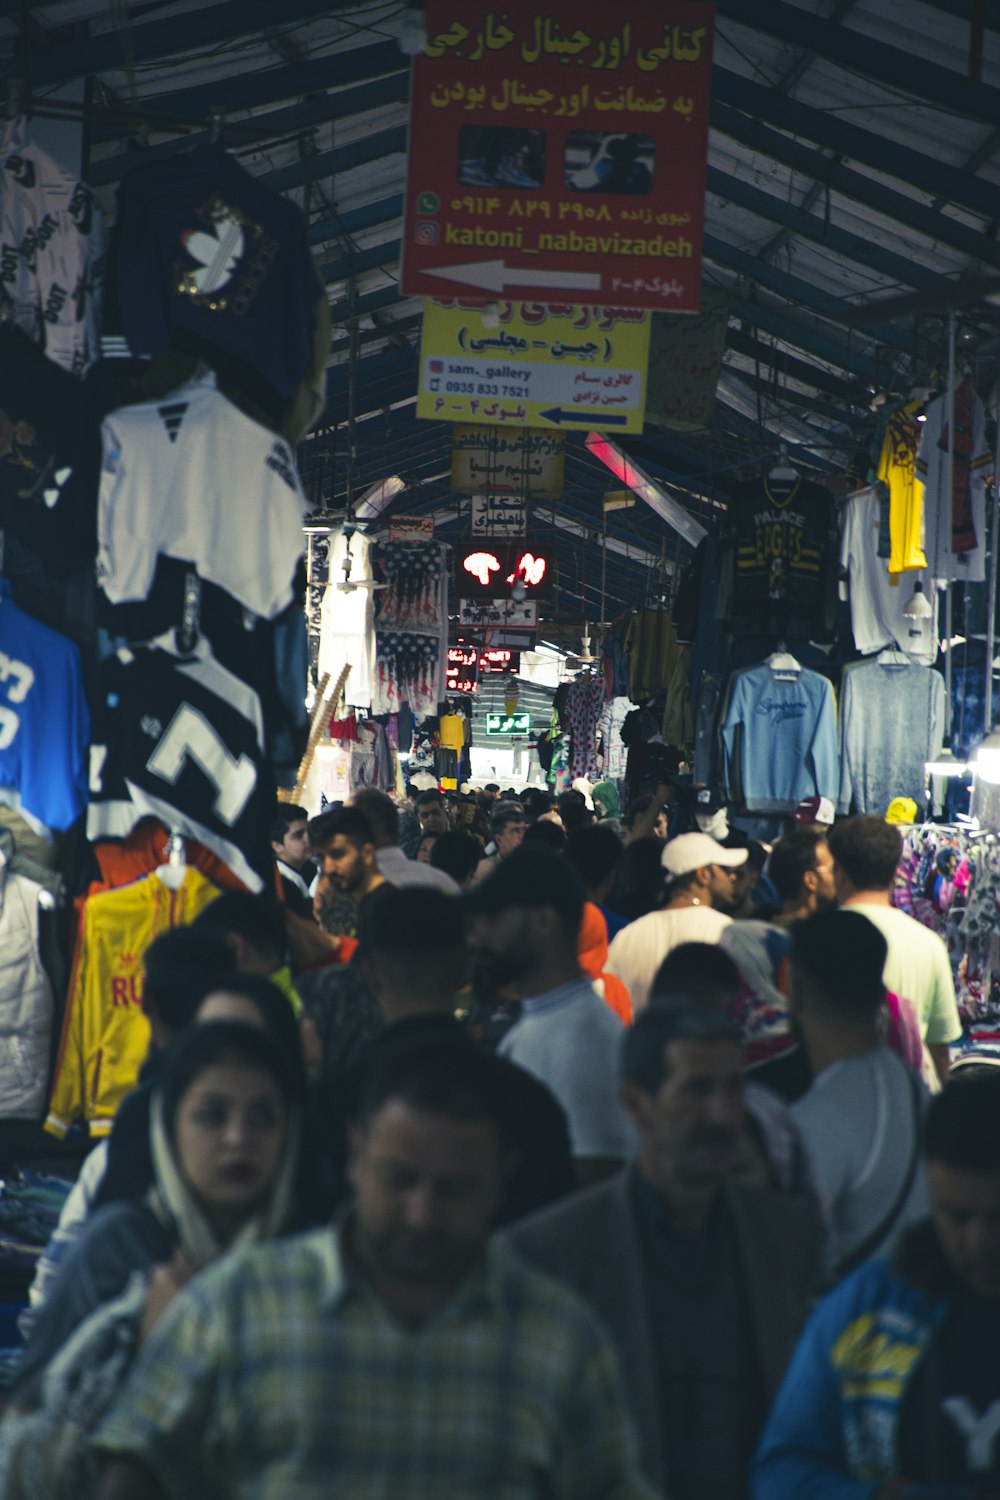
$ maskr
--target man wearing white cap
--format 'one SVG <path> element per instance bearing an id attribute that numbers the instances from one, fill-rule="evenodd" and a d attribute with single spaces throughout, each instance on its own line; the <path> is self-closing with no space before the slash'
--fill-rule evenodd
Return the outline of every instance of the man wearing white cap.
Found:
<path id="1" fill-rule="evenodd" d="M 734 909 L 733 888 L 735 871 L 747 861 L 748 849 L 727 849 L 704 833 L 685 833 L 667 842 L 661 858 L 667 881 L 665 906 L 629 924 L 612 942 L 605 968 L 627 985 L 636 1015 L 646 1007 L 653 980 L 662 961 L 672 949 L 686 942 L 716 943 L 731 920 L 730 912 Z"/>

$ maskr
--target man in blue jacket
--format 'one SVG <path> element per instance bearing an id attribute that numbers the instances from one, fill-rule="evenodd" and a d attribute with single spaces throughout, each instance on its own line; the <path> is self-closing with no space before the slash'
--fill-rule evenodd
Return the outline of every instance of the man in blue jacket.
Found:
<path id="1" fill-rule="evenodd" d="M 933 1101 L 926 1123 L 925 1152 L 932 1205 L 932 1216 L 909 1231 L 892 1261 L 869 1261 L 823 1300 L 803 1334 L 768 1421 L 754 1467 L 754 1500 L 995 1500 L 1000 1494 L 1000 1077 L 990 1073 L 958 1080 Z"/>

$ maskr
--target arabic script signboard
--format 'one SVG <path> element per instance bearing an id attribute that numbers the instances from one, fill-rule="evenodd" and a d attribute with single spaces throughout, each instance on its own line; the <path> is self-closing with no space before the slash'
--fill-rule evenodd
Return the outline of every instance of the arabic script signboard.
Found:
<path id="1" fill-rule="evenodd" d="M 452 485 L 455 490 L 468 493 L 489 492 L 492 496 L 530 497 L 541 499 L 557 499 L 561 496 L 564 473 L 564 436 L 560 431 L 517 428 L 504 429 L 495 425 L 455 426 L 453 434 Z"/>
<path id="2" fill-rule="evenodd" d="M 699 307 L 714 7 L 699 0 L 662 0 L 628 8 L 629 18 L 602 0 L 579 0 L 571 7 L 496 6 L 477 0 L 427 0 L 425 50 L 414 60 L 401 288 L 406 295 L 559 298 L 587 304 L 610 303 L 672 311 L 696 311 Z"/>
<path id="3" fill-rule="evenodd" d="M 538 625 L 538 604 L 536 599 L 530 598 L 520 601 L 502 597 L 493 599 L 471 598 L 459 599 L 459 624 L 464 627 L 490 628 L 492 644 L 501 645 L 507 640 L 506 632 L 510 632 L 512 640 L 519 639 L 521 632 L 533 632 Z M 523 649 L 531 649 L 526 641 Z"/>
<path id="4" fill-rule="evenodd" d="M 622 307 L 584 307 L 504 304 L 499 311 L 500 327 L 484 327 L 483 310 L 459 303 L 427 301 L 424 307 L 417 415 L 424 418 L 537 428 L 547 431 L 563 428 L 626 433 L 642 431 L 644 413 L 644 380 L 648 354 L 650 314 Z"/>
<path id="5" fill-rule="evenodd" d="M 531 726 L 529 712 L 522 712 L 507 714 L 496 712 L 486 712 L 486 735 L 529 734 Z"/>

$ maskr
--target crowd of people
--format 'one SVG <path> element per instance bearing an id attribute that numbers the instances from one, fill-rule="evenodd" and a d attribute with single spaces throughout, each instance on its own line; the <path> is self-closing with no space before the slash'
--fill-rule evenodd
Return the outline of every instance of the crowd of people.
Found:
<path id="1" fill-rule="evenodd" d="M 891 903 L 901 844 L 899 829 L 871 815 L 818 824 L 807 809 L 770 848 L 693 829 L 671 835 L 661 787 L 618 820 L 598 798 L 491 786 L 461 798 L 430 790 L 397 802 L 370 788 L 317 815 L 281 802 L 273 826 L 275 897 L 229 892 L 147 950 L 143 1001 L 154 1038 L 140 1083 L 84 1166 L 36 1275 L 18 1379 L 0 1428 L 0 1493 L 8 1500 L 473 1500 L 647 1500 L 982 1500 L 1000 1495 L 1000 1376 L 991 1373 L 1000 1327 L 1000 1067 L 954 1050 L 962 1032 L 944 943 Z"/>

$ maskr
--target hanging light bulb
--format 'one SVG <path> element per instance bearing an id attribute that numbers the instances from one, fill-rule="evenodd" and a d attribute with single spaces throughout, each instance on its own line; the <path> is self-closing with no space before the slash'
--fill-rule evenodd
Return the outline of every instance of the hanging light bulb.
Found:
<path id="1" fill-rule="evenodd" d="M 903 617 L 909 620 L 920 621 L 929 619 L 933 617 L 933 608 L 924 591 L 922 582 L 918 579 L 914 584 L 912 596 L 903 611 Z"/>
<path id="2" fill-rule="evenodd" d="M 1000 730 L 995 729 L 982 741 L 975 753 L 974 760 L 974 769 L 977 779 L 996 785 L 1000 785 Z"/>

